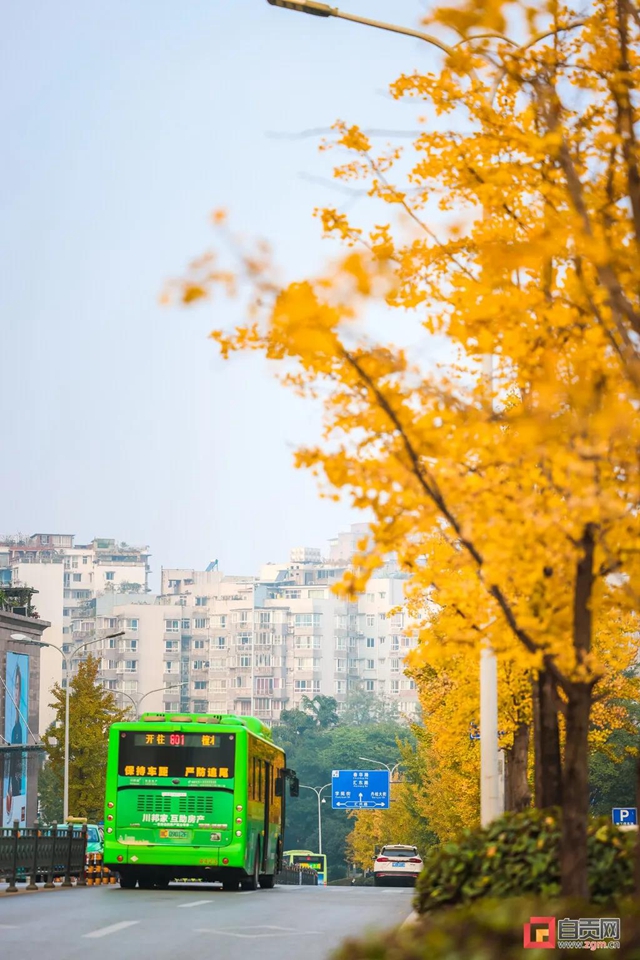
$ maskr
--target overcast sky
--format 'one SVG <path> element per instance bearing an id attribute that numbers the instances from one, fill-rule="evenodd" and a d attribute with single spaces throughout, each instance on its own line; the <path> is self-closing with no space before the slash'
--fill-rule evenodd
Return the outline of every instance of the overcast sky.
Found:
<path id="1" fill-rule="evenodd" d="M 315 269 L 329 252 L 310 213 L 318 203 L 344 204 L 346 197 L 308 178 L 330 177 L 333 154 L 319 154 L 314 137 L 289 141 L 268 135 L 329 126 L 337 117 L 374 127 L 413 127 L 415 107 L 395 104 L 386 94 L 387 84 L 402 72 L 430 66 L 435 52 L 418 41 L 336 20 L 305 16 L 251 0 L 31 0 L 4 4 L 0 39 L 2 156 L 0 282 L 3 405 L 0 532 L 74 532 L 80 541 L 107 536 L 151 546 L 153 566 L 202 566 L 216 557 L 225 573 L 253 572 L 261 561 L 285 559 L 293 545 L 325 546 L 325 540 L 361 517 L 344 506 L 319 500 L 313 480 L 292 467 L 293 447 L 316 436 L 315 414 L 273 381 L 258 358 L 222 363 L 206 333 L 234 316 L 227 312 L 170 310 L 157 304 L 164 283 L 211 243 L 208 212 L 225 206 L 238 229 L 270 238 L 291 276 Z M 418 0 L 342 0 L 344 10 L 415 27 L 426 4 Z"/>

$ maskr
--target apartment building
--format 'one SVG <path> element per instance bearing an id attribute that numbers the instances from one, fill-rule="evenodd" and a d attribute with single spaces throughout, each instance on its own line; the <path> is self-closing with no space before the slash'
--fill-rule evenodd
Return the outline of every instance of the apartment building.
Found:
<path id="1" fill-rule="evenodd" d="M 377 694 L 396 704 L 401 714 L 410 718 L 418 708 L 414 683 L 404 675 L 403 662 L 414 641 L 405 613 L 391 613 L 404 602 L 404 579 L 392 557 L 370 582 L 367 593 L 351 603 L 337 596 L 332 588 L 343 576 L 357 543 L 366 532 L 366 526 L 359 524 L 330 542 L 327 560 L 317 548 L 294 547 L 288 562 L 263 564 L 256 576 L 225 576 L 214 560 L 205 570 L 162 568 L 159 595 L 147 593 L 149 552 L 104 539 L 76 546 L 72 536 L 38 534 L 0 560 L 16 580 L 35 585 L 43 604 L 40 613 L 52 622 L 51 641 L 60 645 L 66 657 L 43 658 L 42 704 L 48 703 L 48 689 L 67 667 L 72 670 L 89 651 L 101 658 L 100 677 L 105 687 L 117 695 L 120 705 L 132 710 L 253 713 L 268 722 L 276 722 L 282 710 L 299 706 L 305 696 L 321 694 L 335 697 L 341 710 L 355 689 Z"/>
<path id="2" fill-rule="evenodd" d="M 0 583 L 33 587 L 37 592 L 35 600 L 38 613 L 51 624 L 46 640 L 67 653 L 81 641 L 93 638 L 95 626 L 94 604 L 97 597 L 124 590 L 143 595 L 148 588 L 149 554 L 147 547 L 134 547 L 112 539 L 96 538 L 87 544 L 76 544 L 74 534 L 37 533 L 27 537 L 0 537 Z M 40 665 L 40 733 L 44 732 L 53 718 L 49 692 L 55 682 L 64 682 L 64 661 L 53 646 L 42 650 Z"/>

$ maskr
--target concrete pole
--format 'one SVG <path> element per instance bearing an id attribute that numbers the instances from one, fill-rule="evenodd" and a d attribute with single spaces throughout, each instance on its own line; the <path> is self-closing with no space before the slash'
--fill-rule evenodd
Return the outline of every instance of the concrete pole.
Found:
<path id="1" fill-rule="evenodd" d="M 481 823 L 484 827 L 498 817 L 503 811 L 503 806 L 500 787 L 500 771 L 498 741 L 498 702 L 497 659 L 491 647 L 485 644 L 481 649 L 480 662 L 480 732 L 481 778 L 480 790 L 481 798 Z M 492 410 L 493 372 L 493 357 L 490 353 L 483 359 L 483 377 L 486 383 L 489 398 L 488 402 Z"/>
<path id="2" fill-rule="evenodd" d="M 69 815 L 69 759 L 70 705 L 70 678 L 69 661 L 65 659 L 67 665 L 66 674 L 65 718 L 64 743 L 64 781 L 63 804 L 63 822 L 66 823 Z"/>

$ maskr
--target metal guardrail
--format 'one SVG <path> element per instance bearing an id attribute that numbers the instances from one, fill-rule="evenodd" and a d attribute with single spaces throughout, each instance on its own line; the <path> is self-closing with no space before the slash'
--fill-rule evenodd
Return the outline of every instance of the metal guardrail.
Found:
<path id="1" fill-rule="evenodd" d="M 30 878 L 26 889 L 37 889 L 38 878 L 46 878 L 44 885 L 48 889 L 54 886 L 54 879 L 63 878 L 63 886 L 72 886 L 72 876 L 80 887 L 86 885 L 85 872 L 87 837 L 86 824 L 79 830 L 65 827 L 59 831 L 57 824 L 47 828 L 22 828 L 16 823 L 13 828 L 0 828 L 0 880 L 8 881 L 7 893 L 17 892 L 17 882 Z"/>
<path id="2" fill-rule="evenodd" d="M 291 885 L 318 885 L 318 872 L 306 867 L 295 867 L 283 866 L 281 870 L 276 876 L 276 884 Z"/>

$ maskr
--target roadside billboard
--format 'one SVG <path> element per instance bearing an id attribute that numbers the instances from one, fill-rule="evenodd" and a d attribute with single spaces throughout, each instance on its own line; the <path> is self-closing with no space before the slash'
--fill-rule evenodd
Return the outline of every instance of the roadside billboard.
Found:
<path id="1" fill-rule="evenodd" d="M 29 655 L 8 651 L 6 656 L 4 741 L 11 746 L 27 743 L 28 729 L 29 679 Z M 2 826 L 12 826 L 15 820 L 22 825 L 26 825 L 27 793 L 27 769 L 26 754 L 16 750 L 5 754 L 3 783 Z"/>

